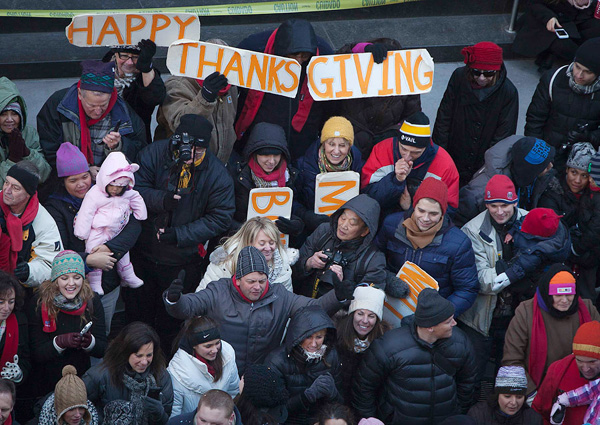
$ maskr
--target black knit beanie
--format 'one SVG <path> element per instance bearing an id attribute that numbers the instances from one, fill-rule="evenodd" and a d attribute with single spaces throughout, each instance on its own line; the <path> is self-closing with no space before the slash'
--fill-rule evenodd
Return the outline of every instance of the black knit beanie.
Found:
<path id="1" fill-rule="evenodd" d="M 415 323 L 418 327 L 427 328 L 435 326 L 451 317 L 455 312 L 455 308 L 454 304 L 441 296 L 435 289 L 429 288 L 425 288 L 419 293 L 415 315 Z"/>
<path id="2" fill-rule="evenodd" d="M 577 49 L 574 61 L 584 66 L 592 71 L 598 78 L 600 75 L 600 37 L 598 37 L 587 40 Z"/>

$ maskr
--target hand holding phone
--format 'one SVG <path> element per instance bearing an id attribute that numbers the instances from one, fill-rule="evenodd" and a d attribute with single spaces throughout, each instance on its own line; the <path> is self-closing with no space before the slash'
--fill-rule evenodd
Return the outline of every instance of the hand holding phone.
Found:
<path id="1" fill-rule="evenodd" d="M 93 322 L 90 321 L 84 326 L 80 333 L 82 335 L 83 335 L 89 331 L 93 323 Z"/>
<path id="2" fill-rule="evenodd" d="M 564 28 L 555 28 L 555 32 L 556 36 L 560 39 L 567 39 L 569 38 L 569 34 L 567 32 Z"/>
<path id="3" fill-rule="evenodd" d="M 160 387 L 150 387 L 147 395 L 148 397 L 156 400 L 160 400 L 160 391 L 161 391 Z"/>

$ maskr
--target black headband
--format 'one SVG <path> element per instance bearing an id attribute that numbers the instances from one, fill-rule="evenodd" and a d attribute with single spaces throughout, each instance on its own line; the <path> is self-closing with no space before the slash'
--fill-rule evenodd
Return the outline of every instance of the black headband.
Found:
<path id="1" fill-rule="evenodd" d="M 32 196 L 36 193 L 39 181 L 39 178 L 25 169 L 15 166 L 13 166 L 8 170 L 7 175 L 13 178 L 19 182 L 30 196 Z"/>
<path id="2" fill-rule="evenodd" d="M 201 344 L 221 338 L 219 330 L 216 328 L 211 328 L 206 330 L 193 333 L 193 334 L 188 337 L 189 342 L 191 345 L 193 347 L 199 344 Z"/>

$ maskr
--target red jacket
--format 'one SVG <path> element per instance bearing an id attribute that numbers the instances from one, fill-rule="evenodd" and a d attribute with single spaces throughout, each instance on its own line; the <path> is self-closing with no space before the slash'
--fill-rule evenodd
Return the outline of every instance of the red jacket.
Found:
<path id="1" fill-rule="evenodd" d="M 533 403 L 532 408 L 542 416 L 544 420 L 544 425 L 549 425 L 550 413 L 554 402 L 559 394 L 578 388 L 590 382 L 590 381 L 582 377 L 576 363 L 574 354 L 570 354 L 562 359 L 554 362 L 550 366 L 540 387 Z M 567 408 L 563 425 L 579 425 L 583 424 L 585 414 L 589 406 L 583 405 L 584 406 L 572 407 Z"/>

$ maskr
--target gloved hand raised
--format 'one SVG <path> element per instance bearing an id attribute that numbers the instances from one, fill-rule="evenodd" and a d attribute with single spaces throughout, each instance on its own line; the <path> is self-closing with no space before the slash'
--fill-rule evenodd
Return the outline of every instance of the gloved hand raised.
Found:
<path id="1" fill-rule="evenodd" d="M 140 49 L 140 53 L 138 59 L 136 63 L 136 67 L 140 72 L 145 73 L 152 71 L 152 59 L 156 52 L 156 44 L 152 40 L 148 39 L 144 39 L 139 42 L 138 46 Z"/>
<path id="2" fill-rule="evenodd" d="M 304 394 L 306 398 L 310 403 L 314 403 L 318 400 L 325 398 L 329 400 L 335 399 L 338 393 L 333 377 L 328 371 L 327 373 L 318 376 L 309 388 L 304 391 Z"/>
<path id="3" fill-rule="evenodd" d="M 14 354 L 13 362 L 6 362 L 0 373 L 0 378 L 10 380 L 16 383 L 20 383 L 23 377 L 23 373 L 18 363 L 18 355 Z"/>
<path id="4" fill-rule="evenodd" d="M 24 139 L 21 132 L 18 128 L 14 128 L 8 135 L 8 149 L 9 153 L 8 155 L 8 159 L 15 163 L 21 161 L 25 157 L 30 155 L 30 151 L 27 147 Z"/>
<path id="5" fill-rule="evenodd" d="M 281 216 L 279 216 L 275 223 L 280 232 L 286 234 L 296 236 L 300 234 L 304 228 L 304 224 L 301 219 L 296 216 L 292 215 L 290 220 Z"/>
<path id="6" fill-rule="evenodd" d="M 350 280 L 346 280 L 340 281 L 340 280 L 336 273 L 332 273 L 332 283 L 334 287 L 336 298 L 340 301 L 349 301 L 354 299 L 353 292 L 354 294 L 355 287 L 354 283 Z"/>
<path id="7" fill-rule="evenodd" d="M 387 57 L 388 50 L 390 50 L 388 46 L 382 43 L 377 43 L 368 45 L 364 48 L 364 52 L 371 52 L 375 63 L 381 64 Z"/>
<path id="8" fill-rule="evenodd" d="M 502 273 L 496 277 L 492 286 L 492 290 L 496 293 L 498 293 L 503 289 L 509 286 L 511 283 L 506 273 Z"/>
<path id="9" fill-rule="evenodd" d="M 185 278 L 185 274 L 186 274 L 185 270 L 181 270 L 178 275 L 177 279 L 173 280 L 171 284 L 167 290 L 167 299 L 169 302 L 176 303 L 180 299 L 184 286 L 183 282 Z"/>
<path id="10" fill-rule="evenodd" d="M 226 77 L 218 72 L 215 72 L 204 78 L 201 93 L 202 96 L 206 101 L 211 103 L 215 101 L 218 95 L 219 91 L 226 87 L 228 83 L 228 81 Z"/>

